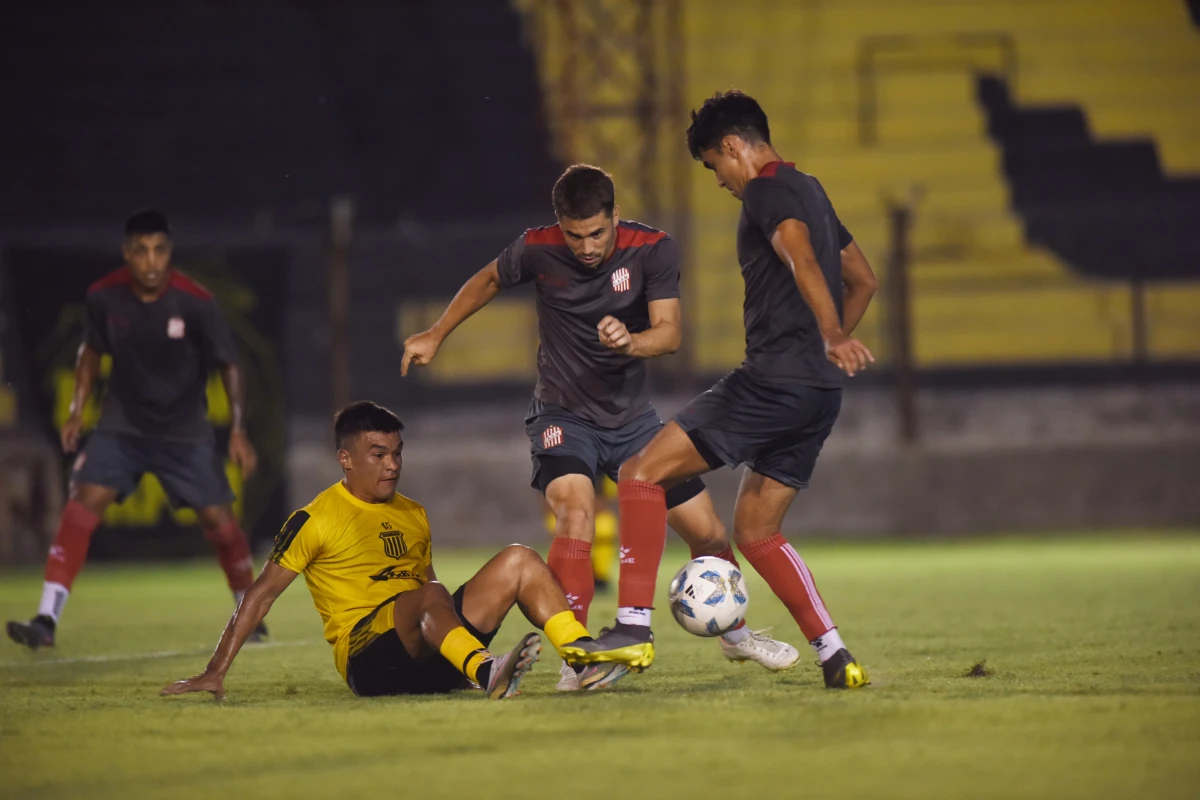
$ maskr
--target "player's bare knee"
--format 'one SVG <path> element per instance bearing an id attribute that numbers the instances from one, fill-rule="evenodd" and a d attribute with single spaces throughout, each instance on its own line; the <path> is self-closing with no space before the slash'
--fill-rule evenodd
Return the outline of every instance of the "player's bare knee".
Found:
<path id="1" fill-rule="evenodd" d="M 619 469 L 618 478 L 620 482 L 629 480 L 650 483 L 657 483 L 655 473 L 648 461 L 640 454 L 634 456 L 623 464 Z"/>
<path id="2" fill-rule="evenodd" d="M 211 507 L 202 509 L 197 512 L 199 522 L 206 539 L 212 542 L 220 544 L 227 543 L 237 538 L 241 531 L 237 526 L 229 524 L 235 520 L 230 511 L 222 507 Z"/>
<path id="3" fill-rule="evenodd" d="M 116 498 L 116 491 L 97 485 L 72 481 L 69 487 L 68 500 L 80 504 L 95 516 L 101 516 L 105 510 Z"/>
<path id="4" fill-rule="evenodd" d="M 571 539 L 582 540 L 590 542 L 594 539 L 594 515 L 591 509 L 581 504 L 568 506 L 556 512 L 556 536 Z"/>

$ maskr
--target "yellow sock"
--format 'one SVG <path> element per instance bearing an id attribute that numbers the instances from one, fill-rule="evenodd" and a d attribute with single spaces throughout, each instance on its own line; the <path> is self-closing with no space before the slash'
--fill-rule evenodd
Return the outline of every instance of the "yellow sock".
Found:
<path id="1" fill-rule="evenodd" d="M 559 613 L 548 619 L 543 629 L 556 651 L 561 651 L 562 646 L 569 643 L 590 635 L 584 626 L 578 622 L 573 613 L 568 610 Z"/>
<path id="2" fill-rule="evenodd" d="M 594 576 L 597 581 L 611 582 L 614 564 L 616 560 L 616 545 L 618 537 L 618 522 L 616 514 L 606 509 L 597 513 L 595 517 L 595 534 L 591 552 L 591 556 Z"/>
<path id="3" fill-rule="evenodd" d="M 450 631 L 441 644 L 439 650 L 443 657 L 462 672 L 471 680 L 478 683 L 476 676 L 478 668 L 492 656 L 485 646 L 464 627 L 460 626 Z"/>

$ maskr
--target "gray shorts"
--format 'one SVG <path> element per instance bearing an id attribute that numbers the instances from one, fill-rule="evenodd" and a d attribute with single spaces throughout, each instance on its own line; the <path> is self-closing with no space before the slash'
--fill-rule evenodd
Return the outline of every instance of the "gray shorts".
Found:
<path id="1" fill-rule="evenodd" d="M 818 456 L 839 414 L 842 394 L 841 388 L 823 388 L 766 381 L 749 375 L 744 368 L 737 368 L 711 389 L 695 398 L 673 417 L 712 468 L 745 464 L 753 471 L 796 489 L 807 488 Z"/>
<path id="2" fill-rule="evenodd" d="M 134 492 L 145 473 L 156 475 L 173 507 L 199 509 L 232 504 L 234 496 L 225 474 L 223 459 L 217 449 L 215 435 L 196 441 L 172 441 L 119 433 L 97 431 L 92 434 L 76 461 L 72 479 L 78 483 L 94 484 L 117 490 L 119 500 Z"/>

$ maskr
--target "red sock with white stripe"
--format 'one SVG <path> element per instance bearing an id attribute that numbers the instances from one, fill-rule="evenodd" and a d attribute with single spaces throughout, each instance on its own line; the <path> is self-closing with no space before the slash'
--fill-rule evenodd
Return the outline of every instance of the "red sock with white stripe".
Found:
<path id="1" fill-rule="evenodd" d="M 749 637 L 750 633 L 746 628 L 745 620 L 743 619 L 738 625 L 720 637 L 730 644 L 736 644 L 744 640 Z M 713 555 L 713 557 L 720 558 L 729 562 L 741 569 L 731 546 L 727 545 L 725 549 L 721 552 Z M 707 553 L 701 552 L 691 548 L 691 558 L 694 559 L 708 555 Z"/>
<path id="2" fill-rule="evenodd" d="M 804 561 L 779 532 L 768 538 L 739 547 L 744 556 L 766 581 L 774 593 L 782 600 L 817 653 L 822 663 L 844 646 Z"/>

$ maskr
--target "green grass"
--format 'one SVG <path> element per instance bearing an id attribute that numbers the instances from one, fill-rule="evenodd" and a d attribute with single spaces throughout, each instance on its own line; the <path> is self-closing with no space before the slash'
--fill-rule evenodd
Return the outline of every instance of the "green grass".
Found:
<path id="1" fill-rule="evenodd" d="M 226 681 L 228 700 L 156 697 L 161 685 L 201 669 L 231 607 L 216 565 L 88 568 L 69 604 L 56 650 L 32 654 L 0 642 L 0 797 L 400 797 L 677 797 L 702 790 L 724 797 L 1177 798 L 1200 796 L 1200 537 L 1133 534 L 1123 538 L 983 541 L 947 544 L 816 545 L 802 548 L 848 644 L 869 669 L 875 684 L 864 692 L 834 693 L 821 688 L 819 670 L 807 663 L 784 676 L 725 663 L 713 642 L 690 637 L 658 611 L 659 658 L 653 669 L 607 693 L 562 696 L 552 691 L 558 670 L 552 659 L 537 667 L 520 698 L 495 704 L 478 697 L 358 700 L 340 682 L 306 590 L 299 582 L 277 603 L 270 618 L 275 646 L 243 651 Z M 799 644 L 799 631 L 755 574 L 751 576 L 751 623 Z M 26 617 L 40 592 L 40 574 L 21 570 L 0 577 L 0 617 Z M 482 551 L 439 552 L 438 574 L 452 586 L 484 561 Z M 593 610 L 595 628 L 612 618 L 614 598 L 600 597 Z M 528 625 L 512 616 L 496 642 L 507 647 Z M 965 677 L 974 664 L 985 660 L 989 677 Z M 673 570 L 686 556 L 673 549 L 664 561 Z"/>

